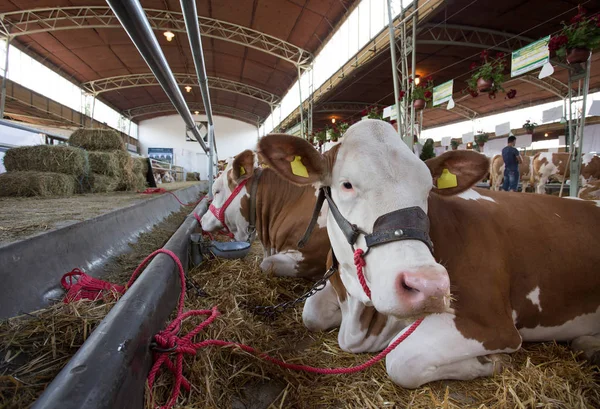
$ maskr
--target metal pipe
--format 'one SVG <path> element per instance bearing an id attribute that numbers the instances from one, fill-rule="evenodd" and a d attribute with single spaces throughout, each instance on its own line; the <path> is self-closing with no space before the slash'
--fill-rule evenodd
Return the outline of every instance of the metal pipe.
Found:
<path id="1" fill-rule="evenodd" d="M 213 195 L 212 188 L 214 176 L 214 158 L 213 154 L 214 150 L 214 127 L 210 122 L 208 125 L 208 135 L 209 151 L 208 150 L 209 161 L 208 178 L 209 184 L 208 197 L 211 201 L 213 199 Z"/>
<path id="2" fill-rule="evenodd" d="M 411 67 L 412 71 L 413 87 L 417 86 L 415 85 L 416 72 L 416 35 L 417 13 L 416 9 L 414 15 L 413 13 L 412 30 L 412 36 L 411 59 Z M 413 144 L 414 140 L 414 136 L 416 133 L 414 128 L 415 116 L 414 105 L 411 111 L 411 125 L 412 135 L 410 135 L 410 142 L 408 146 L 412 149 Z M 416 2 L 414 7 L 416 8 Z"/>
<path id="3" fill-rule="evenodd" d="M 300 103 L 299 107 L 300 111 L 300 118 L 301 128 L 300 126 L 301 137 L 304 138 L 304 131 L 303 110 L 303 104 L 301 88 L 301 70 L 300 66 L 297 66 L 298 76 L 299 93 Z"/>
<path id="4" fill-rule="evenodd" d="M 163 89 L 186 124 L 192 131 L 205 153 L 208 149 L 195 125 L 193 117 L 189 110 L 182 93 L 178 86 L 176 81 L 156 38 L 140 3 L 138 0 L 107 0 L 108 4 L 155 76 Z"/>
<path id="5" fill-rule="evenodd" d="M 94 117 L 96 98 L 96 94 L 93 94 L 92 106 L 91 111 L 90 118 L 91 116 L 91 121 L 90 128 L 94 129 Z"/>
<path id="6" fill-rule="evenodd" d="M 397 130 L 400 137 L 402 138 L 402 132 L 399 120 L 400 114 L 400 103 L 399 101 L 400 97 L 399 93 L 398 74 L 396 64 L 396 45 L 393 21 L 392 15 L 391 0 L 387 0 L 388 16 L 388 24 L 391 58 L 395 103 L 395 107 L 397 115 Z M 410 148 L 413 145 L 407 143 Z M 412 140 L 412 136 L 408 139 Z M 405 140 L 407 137 L 405 134 Z"/>
<path id="7" fill-rule="evenodd" d="M 4 119 L 4 115 L 6 98 L 6 93 L 7 75 L 8 69 L 9 57 L 10 37 L 6 37 L 6 50 L 5 57 L 4 74 L 2 78 L 1 90 L 0 105 L 0 119 Z"/>
<path id="8" fill-rule="evenodd" d="M 570 194 L 571 197 L 578 197 L 579 181 L 581 168 L 583 148 L 583 144 L 585 121 L 590 76 L 591 66 L 591 56 L 586 63 L 586 72 L 583 87 L 583 96 L 581 116 L 581 121 L 577 129 L 578 139 L 577 137 L 578 145 L 575 154 L 571 153 L 574 157 L 571 168 L 572 169 L 571 173 Z"/>
<path id="9" fill-rule="evenodd" d="M 209 125 L 214 125 L 207 77 L 200 32 L 196 4 L 195 0 L 181 0 L 180 2 L 193 58 L 194 62 L 206 115 L 207 119 Z"/>

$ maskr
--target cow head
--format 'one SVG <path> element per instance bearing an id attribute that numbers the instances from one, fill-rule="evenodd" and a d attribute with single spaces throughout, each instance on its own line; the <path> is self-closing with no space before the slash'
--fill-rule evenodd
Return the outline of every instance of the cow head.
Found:
<path id="1" fill-rule="evenodd" d="M 485 156 L 469 151 L 451 151 L 424 163 L 404 144 L 392 126 L 385 122 L 376 120 L 364 120 L 350 127 L 339 145 L 324 154 L 320 153 L 304 140 L 293 136 L 276 134 L 263 137 L 259 143 L 259 151 L 272 169 L 291 182 L 301 185 L 330 186 L 332 198 L 345 218 L 366 233 L 372 233 L 374 223 L 378 218 L 396 210 L 416 206 L 427 212 L 429 195 L 432 190 L 442 195 L 458 194 L 473 186 L 487 172 L 489 164 Z M 371 292 L 370 301 L 359 282 L 353 260 L 353 250 L 329 211 L 327 227 L 332 247 L 340 263 L 342 281 L 349 293 L 367 305 L 374 305 L 378 311 L 399 317 L 412 317 L 416 315 L 448 311 L 450 299 L 450 284 L 447 270 L 434 259 L 429 249 L 423 242 L 416 240 L 395 241 L 372 247 L 366 258 L 366 280 Z M 457 186 L 437 190 L 437 180 L 446 168 L 457 177 Z M 361 234 L 356 244 L 357 248 L 366 249 L 365 236 Z"/>
<path id="2" fill-rule="evenodd" d="M 254 173 L 256 158 L 255 153 L 250 150 L 245 150 L 228 163 L 226 168 L 217 178 L 214 182 L 212 187 L 213 199 L 212 205 L 217 209 L 221 209 L 236 187 L 245 180 L 249 179 Z M 249 223 L 246 215 L 242 214 L 242 198 L 248 194 L 250 186 L 244 186 L 239 193 L 231 202 L 225 211 L 225 224 L 234 235 L 236 240 L 241 241 L 245 241 L 249 238 L 248 229 Z M 203 231 L 214 232 L 226 228 L 222 224 L 212 212 L 208 210 L 201 219 Z"/>

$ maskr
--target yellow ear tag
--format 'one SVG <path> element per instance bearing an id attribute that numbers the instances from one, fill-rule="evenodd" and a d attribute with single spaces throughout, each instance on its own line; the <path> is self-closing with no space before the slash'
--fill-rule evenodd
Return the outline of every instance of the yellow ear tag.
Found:
<path id="1" fill-rule="evenodd" d="M 307 169 L 303 163 L 302 164 L 301 157 L 296 155 L 294 159 L 291 163 L 291 167 L 293 175 L 300 176 L 305 178 L 309 177 Z"/>
<path id="2" fill-rule="evenodd" d="M 242 176 L 246 174 L 245 168 L 242 166 L 240 166 L 240 170 L 239 175 Z"/>
<path id="3" fill-rule="evenodd" d="M 444 169 L 441 175 L 438 179 L 437 181 L 437 185 L 438 189 L 443 189 L 455 187 L 457 186 L 457 177 L 456 175 L 451 173 L 448 169 Z"/>
<path id="4" fill-rule="evenodd" d="M 261 167 L 264 168 L 269 168 L 269 166 L 268 165 L 263 163 L 262 165 L 261 163 Z"/>

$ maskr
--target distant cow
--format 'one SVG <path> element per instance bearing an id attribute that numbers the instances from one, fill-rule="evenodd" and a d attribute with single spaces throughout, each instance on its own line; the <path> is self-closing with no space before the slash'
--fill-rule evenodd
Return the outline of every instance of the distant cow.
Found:
<path id="1" fill-rule="evenodd" d="M 491 161 L 490 168 L 490 189 L 498 191 L 501 187 L 503 182 L 505 166 L 502 155 L 495 155 Z M 522 186 L 522 192 L 526 192 L 526 190 L 529 185 L 531 177 L 531 166 L 532 158 L 522 153 L 520 154 L 523 163 L 519 164 L 520 179 Z"/>
<path id="2" fill-rule="evenodd" d="M 578 197 L 585 200 L 600 200 L 600 180 L 596 180 L 591 182 L 590 182 L 585 186 L 581 188 L 579 192 Z"/>
<path id="3" fill-rule="evenodd" d="M 552 153 L 545 152 L 536 154 L 533 158 L 531 181 L 536 187 L 536 193 L 545 194 L 545 184 L 552 178 L 562 183 L 565 178 L 568 179 L 570 175 L 569 153 Z M 589 182 L 600 178 L 600 157 L 593 154 L 583 154 L 580 176 L 580 183 L 583 188 Z"/>
<path id="4" fill-rule="evenodd" d="M 205 231 L 212 232 L 225 228 L 229 229 L 240 242 L 251 239 L 249 229 L 250 224 L 251 192 L 254 183 L 256 184 L 255 211 L 254 217 L 256 233 L 264 248 L 264 258 L 261 264 L 261 269 L 266 272 L 272 268 L 277 276 L 315 277 L 324 274 L 327 254 L 330 247 L 325 224 L 324 216 L 319 218 L 314 238 L 302 249 L 298 249 L 298 244 L 310 220 L 317 196 L 315 188 L 311 186 L 300 187 L 281 178 L 270 168 L 259 168 L 256 154 L 250 150 L 246 150 L 235 157 L 213 184 L 213 202 L 210 210 L 202 217 L 202 227 Z M 223 207 L 228 199 L 230 203 L 224 210 L 224 214 L 219 221 Z"/>
<path id="5" fill-rule="evenodd" d="M 350 127 L 336 150 L 320 154 L 305 140 L 288 135 L 269 135 L 259 140 L 259 149 L 269 166 L 287 180 L 300 185 L 322 187 L 329 203 L 327 227 L 339 274 L 328 281 L 327 288 L 308 299 L 305 309 L 312 308 L 312 315 L 304 312 L 313 329 L 340 326 L 338 338 L 341 349 L 355 352 L 379 349 L 395 340 L 407 330 L 401 321 L 424 317 L 420 325 L 386 357 L 386 369 L 392 380 L 403 387 L 414 388 L 429 382 L 447 379 L 467 380 L 494 374 L 498 354 L 517 352 L 524 341 L 571 341 L 589 357 L 600 357 L 599 339 L 600 329 L 600 234 L 600 208 L 593 201 L 567 200 L 547 195 L 528 195 L 471 189 L 489 171 L 489 160 L 483 155 L 470 151 L 450 151 L 425 162 L 420 161 L 402 141 L 389 123 L 376 120 L 363 120 Z M 291 163 L 299 159 L 307 170 L 302 177 L 294 173 Z"/>

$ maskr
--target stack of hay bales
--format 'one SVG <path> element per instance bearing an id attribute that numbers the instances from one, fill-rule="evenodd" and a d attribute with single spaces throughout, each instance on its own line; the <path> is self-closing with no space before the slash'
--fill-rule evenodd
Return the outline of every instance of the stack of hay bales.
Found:
<path id="1" fill-rule="evenodd" d="M 145 188 L 146 186 L 148 170 L 149 170 L 149 162 L 148 158 L 139 157 L 134 158 L 133 167 L 134 179 L 136 186 L 141 186 L 139 187 Z"/>
<path id="2" fill-rule="evenodd" d="M 135 191 L 144 189 L 145 181 L 134 175 L 134 160 L 127 152 L 120 136 L 116 131 L 104 129 L 79 129 L 72 134 L 69 139 L 69 145 L 82 148 L 88 151 L 90 169 L 89 182 L 91 192 L 95 193 L 102 192 L 111 192 L 117 190 Z"/>
<path id="3" fill-rule="evenodd" d="M 199 181 L 199 174 L 195 172 L 187 172 L 186 177 L 186 181 Z"/>
<path id="4" fill-rule="evenodd" d="M 7 151 L 4 158 L 4 164 L 7 172 L 0 175 L 0 197 L 11 196 L 68 196 L 76 193 L 81 183 L 88 173 L 88 163 L 85 151 L 72 147 L 61 145 L 40 145 L 12 148 Z"/>

